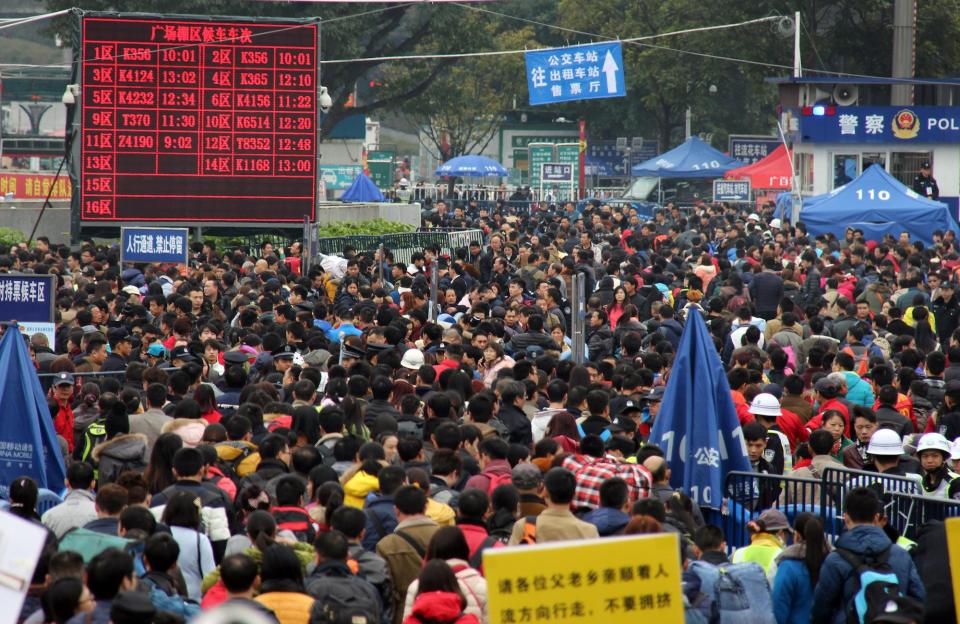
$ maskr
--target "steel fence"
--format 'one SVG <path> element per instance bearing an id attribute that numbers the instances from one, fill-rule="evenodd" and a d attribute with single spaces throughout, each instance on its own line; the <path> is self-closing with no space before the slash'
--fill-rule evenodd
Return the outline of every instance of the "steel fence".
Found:
<path id="1" fill-rule="evenodd" d="M 876 491 L 881 500 L 887 523 L 908 539 L 915 539 L 919 528 L 931 520 L 942 520 L 948 517 L 960 516 L 960 501 L 956 501 L 925 496 L 918 476 L 905 477 L 841 468 L 826 468 L 819 479 L 811 479 L 745 472 L 730 472 L 725 479 L 723 508 L 719 517 L 730 548 L 736 548 L 749 544 L 747 523 L 768 509 L 780 509 L 791 522 L 798 512 L 806 511 L 819 515 L 823 521 L 825 533 L 834 540 L 846 530 L 843 518 L 843 502 L 848 492 L 857 487 L 868 487 Z"/>
<path id="2" fill-rule="evenodd" d="M 350 236 L 323 238 L 317 239 L 317 252 L 326 255 L 341 255 L 346 246 L 351 246 L 359 253 L 367 253 L 377 251 L 381 244 L 393 255 L 394 261 L 409 264 L 414 253 L 432 245 L 439 247 L 441 254 L 453 254 L 456 249 L 466 247 L 473 241 L 483 243 L 484 235 L 480 229 L 462 230 L 422 230 L 408 233 L 387 234 L 382 236 Z"/>

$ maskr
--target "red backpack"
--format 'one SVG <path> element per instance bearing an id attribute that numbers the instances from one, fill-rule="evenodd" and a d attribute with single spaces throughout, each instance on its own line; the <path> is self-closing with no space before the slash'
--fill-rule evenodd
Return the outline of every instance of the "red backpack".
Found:
<path id="1" fill-rule="evenodd" d="M 501 473 L 496 473 L 498 474 L 487 475 L 489 483 L 487 490 L 488 496 L 492 497 L 493 493 L 496 489 L 498 487 L 502 485 L 512 485 L 512 476 L 509 472 L 505 474 Z"/>

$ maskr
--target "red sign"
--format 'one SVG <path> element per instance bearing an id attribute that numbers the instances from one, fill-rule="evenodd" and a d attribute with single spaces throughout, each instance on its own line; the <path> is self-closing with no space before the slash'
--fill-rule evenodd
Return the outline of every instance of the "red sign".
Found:
<path id="1" fill-rule="evenodd" d="M 83 17 L 83 61 L 81 151 L 81 218 L 86 221 L 182 221 L 299 222 L 314 215 L 316 197 L 317 111 L 317 25 L 300 22 L 266 23 L 99 17 Z"/>
<path id="2" fill-rule="evenodd" d="M 30 199 L 45 200 L 50 192 L 50 200 L 69 200 L 71 196 L 71 189 L 69 179 L 63 174 L 54 182 L 55 176 L 51 174 L 31 173 L 18 173 L 0 172 L 0 196 L 13 195 L 14 199 Z M 51 194 L 51 185 L 53 189 Z"/>

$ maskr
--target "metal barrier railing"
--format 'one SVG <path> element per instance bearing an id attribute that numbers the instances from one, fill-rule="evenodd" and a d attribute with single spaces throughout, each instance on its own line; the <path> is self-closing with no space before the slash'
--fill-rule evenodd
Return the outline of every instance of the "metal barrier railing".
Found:
<path id="1" fill-rule="evenodd" d="M 395 262 L 410 263 L 413 253 L 421 251 L 428 245 L 439 246 L 441 254 L 453 254 L 457 248 L 467 247 L 473 241 L 483 243 L 484 237 L 482 230 L 465 230 L 449 231 L 421 230 L 417 232 L 390 234 L 379 236 L 348 236 L 316 239 L 316 248 L 318 253 L 329 255 L 342 253 L 345 246 L 350 245 L 360 254 L 378 250 L 381 244 L 392 253 Z"/>
<path id="2" fill-rule="evenodd" d="M 775 508 L 783 512 L 791 522 L 797 513 L 804 511 L 818 514 L 822 518 L 826 534 L 835 540 L 846 530 L 843 518 L 843 502 L 849 490 L 859 487 L 875 488 L 883 504 L 883 511 L 889 525 L 909 539 L 915 539 L 918 529 L 927 522 L 960 515 L 960 501 L 924 496 L 919 477 L 904 477 L 840 468 L 826 468 L 820 479 L 811 479 L 736 471 L 728 473 L 724 487 L 724 506 L 720 520 L 730 547 L 735 548 L 749 544 L 747 523 L 768 509 Z"/>

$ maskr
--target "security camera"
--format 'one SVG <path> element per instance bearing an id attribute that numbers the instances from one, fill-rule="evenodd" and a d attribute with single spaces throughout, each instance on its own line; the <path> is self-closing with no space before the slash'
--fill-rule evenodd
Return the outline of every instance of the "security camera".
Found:
<path id="1" fill-rule="evenodd" d="M 318 105 L 321 111 L 325 114 L 329 112 L 333 105 L 333 101 L 328 91 L 328 88 L 320 85 L 318 97 Z"/>
<path id="2" fill-rule="evenodd" d="M 67 84 L 61 100 L 64 105 L 74 105 L 76 102 L 76 98 L 79 94 L 80 89 L 78 84 Z"/>

